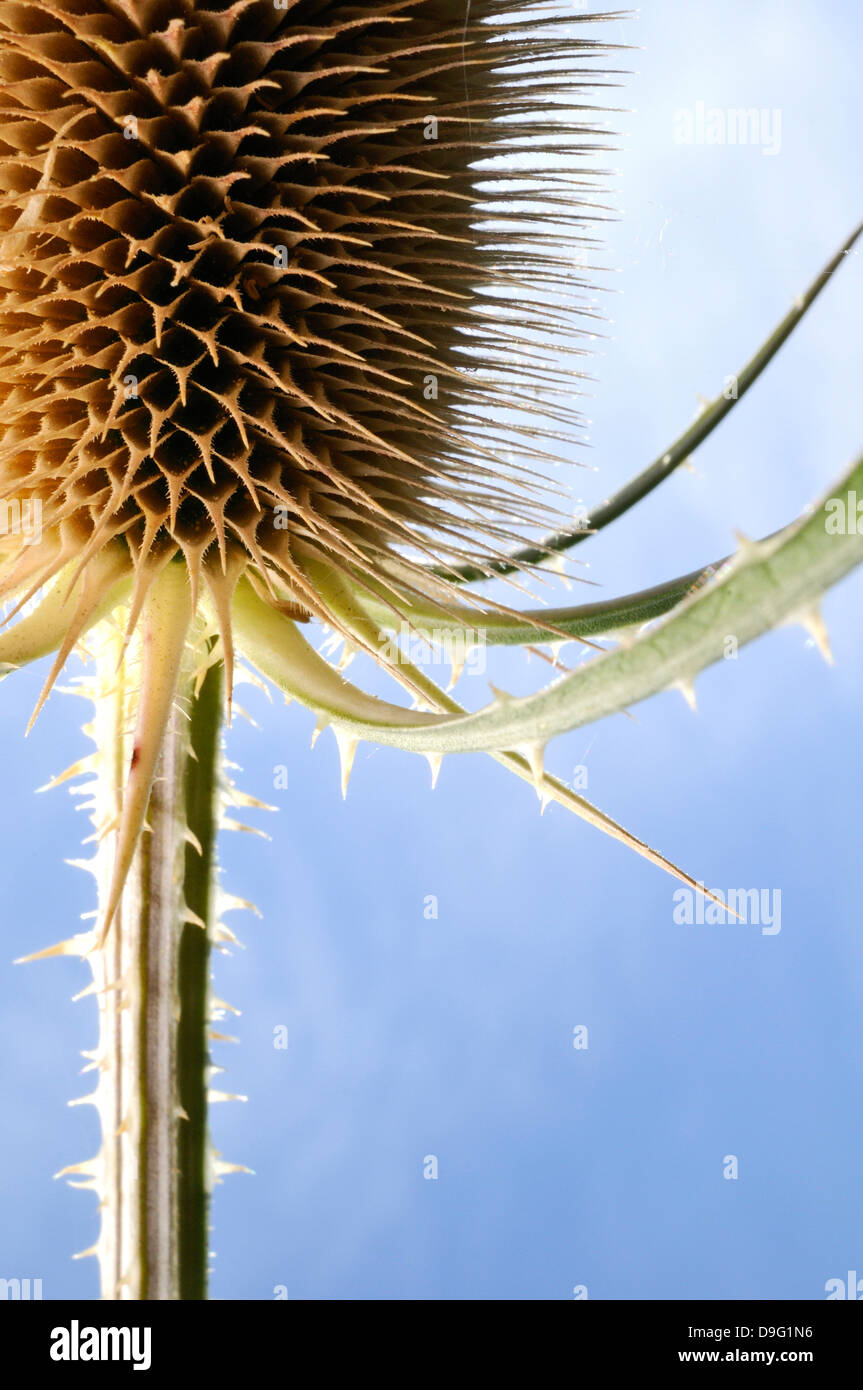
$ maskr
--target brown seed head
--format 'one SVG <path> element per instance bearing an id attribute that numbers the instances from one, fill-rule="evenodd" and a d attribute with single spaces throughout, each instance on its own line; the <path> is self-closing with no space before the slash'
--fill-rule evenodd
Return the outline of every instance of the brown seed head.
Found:
<path id="1" fill-rule="evenodd" d="M 3 0 L 0 32 L 0 498 L 39 498 L 50 543 L 7 564 L 0 593 L 38 585 L 66 559 L 124 543 L 144 589 L 163 560 L 182 551 L 194 576 L 250 570 L 275 598 L 327 616 L 296 555 L 305 547 L 354 575 L 377 570 L 392 556 L 483 562 L 520 534 L 522 524 L 548 524 L 547 502 L 535 492 L 532 475 L 569 412 L 539 396 L 554 381 L 560 333 L 573 325 L 547 298 L 573 275 L 571 249 L 584 241 L 586 187 L 560 153 L 597 142 L 582 110 L 561 102 L 561 84 L 596 85 L 590 62 L 602 52 L 548 4 L 518 5 L 522 22 L 505 21 L 501 0 L 399 0 L 379 6 L 312 0 Z M 531 166 L 501 178 L 476 164 L 504 152 Z M 505 465 L 498 450 L 504 435 L 516 456 Z"/>

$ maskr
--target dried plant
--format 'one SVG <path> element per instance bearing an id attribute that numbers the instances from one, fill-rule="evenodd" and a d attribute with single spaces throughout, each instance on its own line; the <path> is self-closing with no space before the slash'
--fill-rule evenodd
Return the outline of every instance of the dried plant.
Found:
<path id="1" fill-rule="evenodd" d="M 102 1296 L 113 1299 L 204 1298 L 209 1200 L 213 1182 L 232 1168 L 210 1150 L 207 1126 L 213 1023 L 227 1008 L 209 994 L 209 950 L 231 939 L 214 879 L 215 842 L 226 804 L 245 804 L 222 767 L 221 724 L 230 711 L 235 647 L 252 667 L 336 731 L 346 783 L 360 738 L 426 755 L 435 773 L 444 753 L 485 750 L 521 779 L 694 887 L 695 881 L 543 769 L 546 740 L 673 685 L 688 691 L 697 672 L 719 658 L 729 629 L 743 642 L 794 616 L 824 641 L 815 605 L 822 591 L 863 558 L 861 538 L 828 529 L 822 508 L 714 566 L 616 601 L 522 612 L 466 588 L 491 577 L 510 579 L 514 604 L 522 582 L 635 504 L 686 459 L 752 385 L 854 242 L 852 236 L 739 377 L 736 398 L 715 400 L 661 458 L 578 527 L 567 526 L 565 496 L 551 469 L 579 438 L 572 377 L 592 333 L 591 260 L 606 207 L 594 156 L 607 147 L 602 103 L 617 81 L 614 49 L 595 37 L 601 16 L 574 17 L 547 0 L 398 1 L 382 6 L 345 6 L 320 0 L 5 0 L 0 17 L 0 505 L 5 508 L 0 594 L 8 609 L 0 640 L 3 673 L 55 653 L 36 714 L 75 649 L 93 664 L 80 688 L 93 701 L 93 755 L 61 774 L 85 789 L 92 816 L 98 907 L 89 928 L 38 955 L 79 954 L 91 963 L 101 1031 L 90 1061 L 104 1138 L 99 1156 L 68 1171 L 100 1196 Z M 523 646 L 617 638 L 539 693 L 466 713 L 390 640 L 402 628 Z M 376 658 L 412 698 L 410 707 L 364 694 L 303 635 L 312 623 Z M 859 462 L 840 486 L 863 491 Z"/>

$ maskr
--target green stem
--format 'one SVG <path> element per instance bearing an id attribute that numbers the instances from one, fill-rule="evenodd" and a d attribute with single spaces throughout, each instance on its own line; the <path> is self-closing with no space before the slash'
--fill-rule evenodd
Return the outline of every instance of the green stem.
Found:
<path id="1" fill-rule="evenodd" d="M 181 1300 L 205 1299 L 207 1294 L 210 1189 L 207 1099 L 210 1060 L 208 1034 L 210 1023 L 209 980 L 212 934 L 191 921 L 182 926 L 179 949 L 178 982 L 181 1007 L 177 1039 L 177 1085 L 179 1101 L 188 1122 L 181 1123 L 178 1134 L 179 1210 L 179 1250 L 178 1295 Z M 186 801 L 188 825 L 197 842 L 187 843 L 185 851 L 185 902 L 201 921 L 213 923 L 217 827 L 216 800 L 218 794 L 223 708 L 223 666 L 219 664 L 211 667 L 193 704 L 189 736 L 192 754 L 186 765 Z"/>
<path id="2" fill-rule="evenodd" d="M 193 654 L 188 651 L 160 751 L 142 835 L 105 945 L 90 953 L 100 1013 L 99 1082 L 94 1098 L 102 1123 L 103 1141 L 95 1182 L 102 1199 L 102 1229 L 94 1252 L 100 1256 L 103 1298 L 146 1302 L 206 1298 L 211 1153 L 207 1123 L 211 1013 L 209 966 L 213 930 L 215 853 L 222 702 L 222 664 L 210 668 L 196 693 Z M 98 700 L 91 732 L 97 744 L 95 822 L 116 825 L 129 771 L 139 690 L 140 643 L 136 640 L 118 667 L 120 631 L 112 626 L 97 636 L 98 685 L 111 693 Z M 116 833 L 102 837 L 96 863 L 103 905 L 113 869 Z"/>

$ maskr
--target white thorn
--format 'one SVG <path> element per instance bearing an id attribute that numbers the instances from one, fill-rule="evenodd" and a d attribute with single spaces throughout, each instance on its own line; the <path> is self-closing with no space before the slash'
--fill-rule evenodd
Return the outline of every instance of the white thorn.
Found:
<path id="1" fill-rule="evenodd" d="M 343 649 L 335 668 L 341 673 L 346 670 L 361 649 L 355 644 L 346 639 L 343 645 Z"/>
<path id="2" fill-rule="evenodd" d="M 222 1176 L 238 1173 L 242 1173 L 251 1175 L 255 1175 L 254 1170 L 245 1165 L 236 1164 L 224 1161 L 220 1159 L 215 1159 L 213 1165 L 213 1170 L 218 1181 Z"/>
<path id="3" fill-rule="evenodd" d="M 684 679 L 673 683 L 673 688 L 679 690 L 691 710 L 697 714 L 697 700 L 694 686 L 691 681 Z"/>
<path id="4" fill-rule="evenodd" d="M 534 787 L 540 800 L 544 800 L 544 744 L 539 742 L 518 745 L 515 750 L 519 754 L 527 761 L 531 771 Z"/>
<path id="5" fill-rule="evenodd" d="M 232 784 L 225 798 L 225 804 L 236 807 L 261 809 L 273 813 L 279 809 L 247 793 L 243 792 Z"/>
<path id="6" fill-rule="evenodd" d="M 435 789 L 440 771 L 444 755 L 441 753 L 426 753 L 425 756 L 429 764 L 431 771 L 431 788 Z"/>
<path id="7" fill-rule="evenodd" d="M 100 987 L 95 980 L 71 997 L 71 1002 L 78 1002 L 82 999 L 91 995 L 96 994 L 101 992 Z"/>
<path id="8" fill-rule="evenodd" d="M 232 708 L 233 713 L 244 719 L 253 728 L 258 729 L 259 727 L 256 721 L 251 715 L 246 708 L 234 702 Z"/>
<path id="9" fill-rule="evenodd" d="M 211 1002 L 215 1010 L 225 1010 L 237 1016 L 241 1016 L 241 1011 L 234 1006 L 220 998 L 213 996 Z"/>
<path id="10" fill-rule="evenodd" d="M 463 671 L 466 661 L 468 655 L 466 645 L 458 646 L 452 643 L 451 664 L 451 673 L 447 691 L 453 690 L 457 684 Z"/>
<path id="11" fill-rule="evenodd" d="M 268 833 L 257 827 L 247 825 L 227 816 L 221 816 L 219 823 L 219 828 L 228 831 L 233 831 L 250 834 L 269 841 L 271 837 Z"/>
<path id="12" fill-rule="evenodd" d="M 78 956 L 83 958 L 89 953 L 94 937 L 94 932 L 86 932 L 77 934 L 52 946 L 18 959 L 13 963 L 17 964 L 28 963 L 57 956 Z"/>
<path id="13" fill-rule="evenodd" d="M 100 1173 L 102 1159 L 98 1156 L 88 1160 L 66 1166 L 53 1175 L 55 1180 L 71 1175 L 86 1175 L 90 1177 L 95 1177 Z"/>
<path id="14" fill-rule="evenodd" d="M 95 773 L 95 756 L 91 754 L 75 763 L 40 787 L 35 790 L 39 793 L 54 789 L 75 777 L 87 773 Z"/>
<path id="15" fill-rule="evenodd" d="M 317 720 L 316 724 L 311 736 L 311 747 L 314 748 L 320 734 L 328 725 L 330 721 L 326 715 L 320 715 Z"/>
<path id="16" fill-rule="evenodd" d="M 98 1090 L 82 1097 L 75 1098 L 67 1102 L 67 1107 L 76 1107 L 80 1105 L 92 1104 L 97 1107 L 99 1103 L 99 1099 Z"/>
<path id="17" fill-rule="evenodd" d="M 541 562 L 541 568 L 545 569 L 550 572 L 556 573 L 562 577 L 566 578 L 566 570 L 567 558 L 563 552 L 558 552 L 553 555 L 548 557 Z"/>
<path id="18" fill-rule="evenodd" d="M 70 867 L 76 867 L 88 872 L 98 879 L 99 871 L 95 856 L 92 860 L 68 859 L 62 861 Z"/>
<path id="19" fill-rule="evenodd" d="M 343 799 L 346 799 L 348 784 L 359 739 L 337 726 L 333 726 L 339 753 L 341 772 L 341 791 Z"/>
<path id="20" fill-rule="evenodd" d="M 494 700 L 503 705 L 512 702 L 515 697 L 495 686 L 492 682 L 488 682 L 489 688 Z"/>
<path id="21" fill-rule="evenodd" d="M 245 949 L 240 939 L 223 923 L 219 922 L 216 927 L 214 935 L 214 940 L 218 943 L 228 941 L 242 949 Z"/>
<path id="22" fill-rule="evenodd" d="M 745 563 L 751 562 L 762 554 L 764 549 L 764 543 L 752 539 L 739 529 L 735 529 L 733 535 L 738 547 L 734 557 L 735 560 Z"/>
<path id="23" fill-rule="evenodd" d="M 830 645 L 829 635 L 818 604 L 814 603 L 805 609 L 799 611 L 790 621 L 795 622 L 804 628 L 809 638 L 814 644 L 826 663 L 830 666 L 834 665 L 834 659 Z"/>
<path id="24" fill-rule="evenodd" d="M 195 849 L 199 856 L 203 857 L 203 848 L 197 835 L 187 826 L 184 831 L 184 838 L 185 842 L 191 845 Z"/>
<path id="25" fill-rule="evenodd" d="M 256 917 L 261 917 L 261 913 L 255 904 L 248 900 L 243 899 L 235 895 L 226 893 L 220 889 L 217 900 L 218 904 L 217 915 L 221 916 L 225 912 L 238 910 L 251 911 Z"/>

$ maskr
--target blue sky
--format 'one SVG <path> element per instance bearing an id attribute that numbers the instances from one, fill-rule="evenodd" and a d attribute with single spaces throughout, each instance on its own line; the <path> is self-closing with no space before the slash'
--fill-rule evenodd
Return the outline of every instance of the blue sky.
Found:
<path id="1" fill-rule="evenodd" d="M 223 843 L 224 886 L 257 902 L 263 919 L 232 919 L 247 948 L 216 964 L 216 990 L 242 1010 L 239 1047 L 220 1049 L 227 1087 L 250 1096 L 213 1114 L 217 1148 L 257 1172 L 219 1187 L 214 1204 L 215 1298 L 268 1299 L 283 1284 L 293 1299 L 567 1299 L 583 1284 L 592 1298 L 823 1298 L 826 1280 L 863 1266 L 862 1125 L 858 1100 L 863 1059 L 863 930 L 858 898 L 862 574 L 855 574 L 824 603 L 837 664 L 830 670 L 799 628 L 776 632 L 699 678 L 697 716 L 673 693 L 552 744 L 548 764 L 565 778 L 586 763 L 590 798 L 711 886 L 782 890 L 782 932 L 766 937 L 751 925 L 677 926 L 671 879 L 553 806 L 541 819 L 531 792 L 481 755 L 447 759 L 433 794 L 425 761 L 363 745 L 343 804 L 331 736 L 310 751 L 311 716 L 245 687 L 241 697 L 260 727 L 238 722 L 228 741 L 245 789 L 279 807 L 260 821 L 273 840 L 233 835 Z M 863 13 L 849 0 L 654 1 L 614 32 L 635 45 L 616 185 L 623 220 L 608 230 L 609 336 L 594 364 L 590 471 L 575 475 L 574 495 L 595 502 L 662 450 L 745 360 L 861 216 L 859 74 Z M 26 745 L 22 730 L 44 673 L 35 669 L 3 684 L 5 797 L 0 800 L 4 945 L 0 973 L 2 1160 L 0 1276 L 41 1277 L 46 1298 L 97 1296 L 94 1263 L 69 1261 L 96 1233 L 92 1198 L 51 1182 L 52 1172 L 96 1150 L 95 1114 L 64 1102 L 86 1089 L 77 1053 L 95 1040 L 95 1010 L 69 999 L 87 980 L 77 962 L 12 968 L 11 959 L 61 937 L 90 906 L 90 879 L 61 863 L 77 856 L 82 823 L 62 791 L 36 798 L 32 791 L 84 751 L 79 702 L 55 695 Z M 578 554 L 607 594 L 641 588 L 726 553 L 736 527 L 753 536 L 789 521 L 859 453 L 863 253 L 851 257 L 767 375 L 683 472 Z M 697 104 L 781 112 L 781 148 L 676 144 L 675 115 Z M 521 657 L 494 658 L 493 679 L 514 686 Z M 738 1179 L 722 1178 L 726 1155 L 738 1157 Z M 572 1048 L 575 1026 L 588 1028 L 588 1049 Z M 438 1158 L 437 1181 L 422 1177 L 426 1155 Z M 289 1028 L 287 1051 L 272 1046 L 276 1026 Z M 273 769 L 288 767 L 288 788 L 274 790 Z M 423 916 L 428 894 L 438 897 L 438 919 Z"/>

